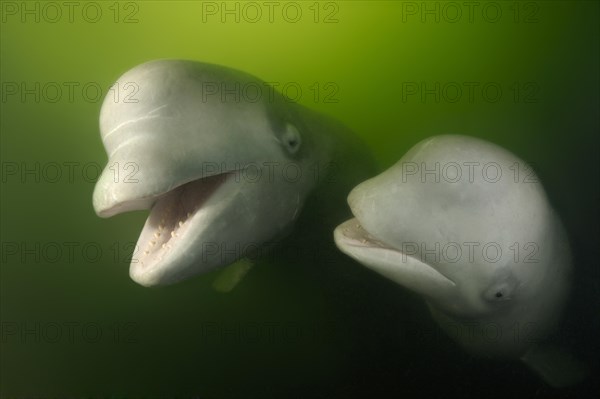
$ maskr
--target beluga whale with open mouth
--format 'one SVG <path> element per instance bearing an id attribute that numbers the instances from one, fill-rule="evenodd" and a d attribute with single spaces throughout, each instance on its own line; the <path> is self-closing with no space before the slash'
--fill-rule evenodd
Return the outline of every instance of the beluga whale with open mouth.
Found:
<path id="1" fill-rule="evenodd" d="M 362 264 L 396 283 L 421 295 L 425 300 L 433 317 L 443 330 L 472 354 L 498 358 L 520 358 L 552 386 L 564 386 L 580 380 L 585 373 L 585 367 L 561 349 L 540 343 L 557 325 L 569 291 L 572 264 L 569 242 L 561 221 L 550 205 L 542 186 L 532 169 L 512 153 L 492 143 L 477 138 L 455 135 L 442 135 L 426 139 L 413 147 L 395 164 L 383 173 L 360 184 L 351 191 L 347 200 L 355 217 L 335 228 L 334 239 L 339 249 Z"/>
<path id="2" fill-rule="evenodd" d="M 279 240 L 290 233 L 311 193 L 331 188 L 344 195 L 372 170 L 362 142 L 340 123 L 291 101 L 259 79 L 243 72 L 218 65 L 182 60 L 155 60 L 135 67 L 124 74 L 117 81 L 127 94 L 116 100 L 111 93 L 104 100 L 100 115 L 101 137 L 109 158 L 108 163 L 96 184 L 93 196 L 94 209 L 99 216 L 108 217 L 128 211 L 150 209 L 150 214 L 139 237 L 130 267 L 130 278 L 144 286 L 170 284 L 244 260 L 244 248 L 255 251 L 266 243 Z M 333 170 L 344 169 L 344 176 L 333 183 L 325 177 Z M 338 197 L 343 204 L 343 196 L 322 196 L 323 201 Z"/>

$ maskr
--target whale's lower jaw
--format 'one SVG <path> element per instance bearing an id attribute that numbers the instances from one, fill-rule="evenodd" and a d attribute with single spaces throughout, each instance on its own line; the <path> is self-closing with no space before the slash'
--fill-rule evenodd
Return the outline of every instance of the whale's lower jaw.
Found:
<path id="1" fill-rule="evenodd" d="M 334 232 L 334 240 L 339 249 L 362 264 L 396 283 L 427 297 L 432 298 L 438 298 L 442 295 L 447 295 L 456 289 L 456 284 L 433 267 L 386 244 L 364 229 L 358 219 L 354 218 L 339 225 Z"/>

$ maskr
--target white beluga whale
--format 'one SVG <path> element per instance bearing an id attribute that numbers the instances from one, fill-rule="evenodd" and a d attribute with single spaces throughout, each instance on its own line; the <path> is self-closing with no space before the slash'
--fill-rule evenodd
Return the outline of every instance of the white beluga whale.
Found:
<path id="1" fill-rule="evenodd" d="M 244 261 L 247 252 L 259 250 L 265 243 L 279 240 L 291 231 L 309 195 L 328 183 L 327 176 L 333 165 L 356 171 L 355 179 L 342 178 L 334 184 L 343 193 L 368 176 L 369 169 L 356 154 L 365 151 L 362 143 L 342 124 L 289 100 L 259 79 L 243 72 L 218 65 L 182 60 L 156 60 L 135 67 L 118 78 L 118 85 L 136 90 L 118 102 L 113 95 L 106 95 L 100 114 L 100 136 L 110 159 L 96 184 L 93 199 L 94 209 L 99 216 L 108 217 L 128 211 L 150 209 L 150 214 L 139 237 L 130 267 L 130 277 L 140 285 L 149 286 L 169 284 L 240 261 L 242 270 L 231 274 L 238 281 L 250 265 Z"/>
<path id="2" fill-rule="evenodd" d="M 556 327 L 569 292 L 572 264 L 569 242 L 561 222 L 549 203 L 542 185 L 531 168 L 512 153 L 492 143 L 477 138 L 455 135 L 443 135 L 426 139 L 416 145 L 389 169 L 355 187 L 347 197 L 354 218 L 335 228 L 334 239 L 339 249 L 362 264 L 396 283 L 422 295 L 434 319 L 443 330 L 472 354 L 496 358 L 520 358 L 550 384 L 556 386 L 569 385 L 584 375 L 583 367 L 566 353 L 541 343 Z"/>

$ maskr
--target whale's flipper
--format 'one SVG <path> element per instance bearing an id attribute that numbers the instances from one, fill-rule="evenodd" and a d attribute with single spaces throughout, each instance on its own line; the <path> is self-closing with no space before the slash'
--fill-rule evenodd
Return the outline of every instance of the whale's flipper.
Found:
<path id="1" fill-rule="evenodd" d="M 242 280 L 254 264 L 249 258 L 243 258 L 224 268 L 213 281 L 212 286 L 217 292 L 228 293 L 232 291 Z"/>
<path id="2" fill-rule="evenodd" d="M 541 344 L 539 345 L 534 345 L 520 358 L 524 363 L 544 380 L 549 385 L 555 388 L 561 388 L 577 384 L 585 379 L 589 374 L 589 368 L 581 361 L 565 349 L 549 344 Z"/>

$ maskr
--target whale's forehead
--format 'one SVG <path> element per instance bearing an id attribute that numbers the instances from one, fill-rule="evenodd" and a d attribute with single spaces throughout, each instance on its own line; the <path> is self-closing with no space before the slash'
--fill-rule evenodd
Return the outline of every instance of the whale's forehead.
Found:
<path id="1" fill-rule="evenodd" d="M 351 193 L 348 200 L 354 214 L 364 227 L 379 239 L 397 248 L 417 245 L 419 253 L 429 250 L 441 252 L 445 249 L 456 252 L 456 247 L 467 251 L 487 244 L 500 247 L 507 256 L 511 244 L 515 242 L 525 243 L 538 240 L 543 221 L 547 215 L 546 197 L 540 183 L 534 178 L 532 182 L 516 181 L 514 172 L 525 174 L 530 172 L 529 167 L 511 153 L 493 144 L 470 137 L 449 135 L 435 137 L 421 142 L 414 147 L 398 162 L 383 173 L 357 186 Z M 444 263 L 442 258 L 438 263 Z"/>
<path id="2" fill-rule="evenodd" d="M 265 83 L 254 77 L 240 71 L 210 64 L 179 60 L 158 60 L 139 65 L 120 76 L 115 85 L 115 95 L 106 96 L 100 114 L 100 125 L 101 137 L 109 154 L 126 141 L 138 139 L 147 140 L 171 140 L 175 135 L 180 143 L 192 143 L 200 138 L 209 146 L 212 139 L 215 143 L 222 143 L 227 136 L 235 136 L 235 140 L 263 141 L 266 134 L 275 134 L 283 130 L 286 122 L 285 108 L 280 95 L 269 88 Z"/>

